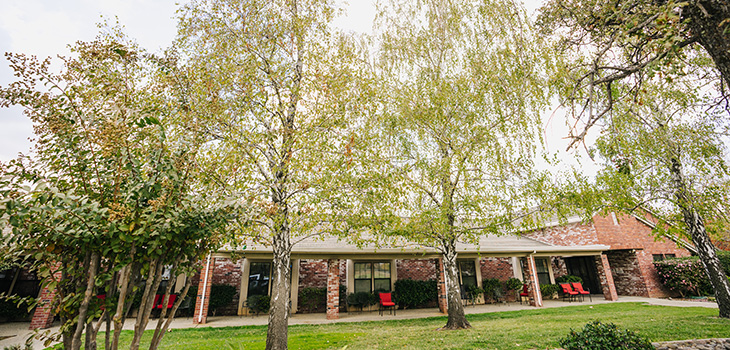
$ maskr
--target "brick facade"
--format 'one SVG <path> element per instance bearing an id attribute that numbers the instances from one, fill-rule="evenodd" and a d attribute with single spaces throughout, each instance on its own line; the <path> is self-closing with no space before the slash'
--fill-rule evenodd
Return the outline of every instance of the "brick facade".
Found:
<path id="1" fill-rule="evenodd" d="M 53 313 L 54 300 L 56 293 L 56 289 L 44 286 L 39 296 L 39 302 L 34 311 L 29 329 L 33 330 L 36 329 L 43 329 L 51 327 L 54 320 L 54 311 Z M 55 266 L 56 271 L 53 274 L 53 281 L 60 281 L 62 276 L 62 272 L 60 269 L 60 263 Z"/>
<path id="2" fill-rule="evenodd" d="M 215 274 L 215 262 L 216 258 L 210 258 L 210 261 L 206 260 L 203 261 L 198 285 L 198 292 L 196 298 L 195 309 L 193 317 L 193 323 L 198 324 L 205 324 L 207 321 L 209 301 L 210 299 L 210 294 L 213 278 Z"/>
<path id="3" fill-rule="evenodd" d="M 331 259 L 327 261 L 328 270 L 327 277 L 327 306 L 326 317 L 328 320 L 339 319 L 339 312 L 340 298 L 339 294 L 340 278 L 340 266 L 341 264 L 339 259 Z"/>
<path id="4" fill-rule="evenodd" d="M 618 300 L 618 296 L 615 285 L 613 277 L 611 268 L 606 254 L 602 254 L 601 256 L 595 256 L 595 262 L 596 266 L 598 275 L 604 296 L 606 300 L 614 301 Z"/>
<path id="5" fill-rule="evenodd" d="M 436 262 L 437 262 L 438 284 L 438 306 L 441 313 L 447 313 L 448 307 L 448 299 L 446 287 L 445 274 L 443 259 L 439 258 Z"/>
<path id="6" fill-rule="evenodd" d="M 637 296 L 648 296 L 648 292 L 646 286 L 644 277 L 637 258 L 637 254 L 632 250 L 616 250 L 607 252 L 607 257 L 612 270 L 615 285 L 618 295 Z"/>
<path id="7" fill-rule="evenodd" d="M 503 282 L 510 278 L 514 277 L 514 273 L 512 265 L 510 258 L 499 258 L 489 257 L 480 259 L 479 264 L 482 277 L 482 280 L 490 278 L 495 278 Z"/>
<path id="8" fill-rule="evenodd" d="M 400 259 L 396 260 L 397 276 L 398 279 L 407 279 L 423 281 L 427 280 L 436 279 L 438 278 L 437 269 L 438 264 L 436 259 Z"/>
<path id="9" fill-rule="evenodd" d="M 570 246 L 601 244 L 604 242 L 599 242 L 599 237 L 593 224 L 575 223 L 545 228 L 530 232 L 523 236 L 537 240 L 539 241 L 555 245 Z"/>

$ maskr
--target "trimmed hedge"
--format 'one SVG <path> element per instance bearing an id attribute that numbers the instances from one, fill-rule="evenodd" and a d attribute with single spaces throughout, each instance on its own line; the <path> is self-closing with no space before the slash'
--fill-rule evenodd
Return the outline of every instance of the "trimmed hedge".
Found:
<path id="1" fill-rule="evenodd" d="M 576 282 L 581 283 L 583 282 L 581 277 L 572 275 L 566 275 L 555 278 L 555 280 L 556 284 L 565 283 L 569 283 Z"/>
<path id="2" fill-rule="evenodd" d="M 437 281 L 432 279 L 433 280 L 422 281 L 405 279 L 395 281 L 395 297 L 397 304 L 404 308 L 414 308 L 425 307 L 431 302 L 437 301 L 438 297 Z"/>
<path id="3" fill-rule="evenodd" d="M 321 288 L 307 287 L 302 289 L 299 293 L 300 307 L 302 312 L 310 313 L 314 313 L 326 309 L 327 297 L 327 288 Z"/>
<path id="4" fill-rule="evenodd" d="M 541 294 L 543 298 L 552 298 L 560 289 L 559 285 L 555 284 L 541 284 L 540 287 Z"/>

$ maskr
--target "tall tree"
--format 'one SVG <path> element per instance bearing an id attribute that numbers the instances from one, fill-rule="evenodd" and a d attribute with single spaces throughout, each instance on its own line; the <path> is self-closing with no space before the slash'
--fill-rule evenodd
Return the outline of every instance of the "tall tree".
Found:
<path id="1" fill-rule="evenodd" d="M 92 42 L 79 42 L 72 48 L 74 57 L 64 58 L 62 73 L 52 73 L 50 59 L 44 61 L 18 54 L 7 56 L 19 80 L 0 90 L 0 106 L 21 105 L 34 123 L 38 139 L 34 158 L 16 160 L 2 168 L 4 175 L 0 182 L 0 219 L 13 229 L 7 244 L 19 255 L 34 257 L 35 264 L 29 267 L 39 271 L 48 287 L 57 290 L 55 305 L 61 318 L 64 349 L 79 349 L 85 332 L 85 349 L 97 349 L 96 337 L 102 324 L 106 323 L 105 349 L 117 349 L 122 326 L 140 278 L 146 279 L 130 349 L 139 349 L 142 333 L 146 328 L 165 266 L 173 266 L 169 274 L 192 273 L 198 257 L 219 246 L 227 219 L 222 211 L 208 208 L 202 200 L 190 197 L 191 179 L 197 171 L 195 143 L 167 138 L 173 134 L 164 127 L 176 113 L 178 104 L 168 99 L 169 89 L 157 76 L 160 61 L 146 55 L 114 30 Z M 174 315 L 170 315 L 166 323 L 159 321 L 149 349 L 156 349 Z M 178 308 L 190 284 L 190 278 L 172 312 Z M 164 300 L 169 297 L 173 283 L 168 283 Z M 61 280 L 54 280 L 54 272 L 61 270 Z M 103 304 L 95 296 L 106 294 Z"/>
<path id="2" fill-rule="evenodd" d="M 730 7 L 724 1 L 694 1 L 684 2 L 666 1 L 652 2 L 635 0 L 625 2 L 552 0 L 542 9 L 541 22 L 543 29 L 556 35 L 558 48 L 564 60 L 556 77 L 569 117 L 573 119 L 572 140 L 571 146 L 584 141 L 590 129 L 596 125 L 612 122 L 614 110 L 619 109 L 623 113 L 660 97 L 663 102 L 677 97 L 676 90 L 669 89 L 673 81 L 682 82 L 683 93 L 696 94 L 695 89 L 701 87 L 715 95 L 714 106 L 723 106 L 727 117 L 727 92 L 730 75 L 729 44 Z M 674 178 L 666 178 L 665 188 L 673 188 L 676 207 L 682 214 L 684 225 L 700 253 L 714 287 L 725 295 L 718 298 L 722 317 L 730 317 L 730 292 L 720 270 L 714 268 L 718 263 L 711 243 L 705 229 L 705 214 L 698 208 L 706 205 L 697 201 L 697 192 L 683 175 L 687 168 L 682 165 L 703 162 L 702 158 L 686 159 L 687 152 L 679 152 L 698 146 L 694 143 L 682 144 L 679 137 L 671 144 L 663 143 L 665 155 L 663 159 L 675 159 L 671 168 Z M 666 97 L 655 88 L 657 80 L 665 81 Z M 704 113 L 692 112 L 700 119 L 707 117 L 708 126 L 716 122 Z M 657 111 L 641 111 L 644 119 Z M 711 172 L 707 167 L 692 170 L 705 170 Z M 723 220 L 708 216 L 708 220 Z M 655 95 L 646 95 L 650 89 Z M 647 123 L 656 129 L 656 123 Z M 697 120 L 698 127 L 703 123 Z"/>
<path id="3" fill-rule="evenodd" d="M 657 227 L 662 235 L 668 228 L 673 235 L 690 239 L 702 261 L 714 289 L 721 317 L 730 317 L 730 288 L 728 280 L 707 232 L 726 232 L 728 220 L 725 203 L 730 177 L 727 166 L 727 137 L 728 125 L 723 112 L 712 107 L 712 100 L 702 95 L 711 90 L 698 84 L 692 73 L 684 78 L 677 80 L 652 79 L 644 83 L 641 92 L 634 104 L 619 104 L 608 116 L 596 145 L 599 155 L 607 161 L 607 167 L 599 175 L 597 184 L 608 194 L 607 198 L 612 204 L 629 211 L 651 209 L 663 222 Z M 620 89 L 623 85 L 617 84 L 615 88 Z"/>
<path id="4" fill-rule="evenodd" d="M 342 107 L 358 97 L 347 87 L 353 79 L 348 65 L 354 57 L 350 52 L 351 43 L 330 31 L 329 24 L 336 11 L 334 0 L 208 0 L 193 2 L 182 9 L 179 44 L 184 64 L 180 65 L 181 83 L 189 92 L 184 98 L 191 110 L 187 126 L 209 140 L 206 156 L 211 175 L 208 183 L 210 191 L 219 191 L 236 198 L 250 209 L 238 232 L 247 239 L 273 247 L 273 269 L 270 312 L 266 349 L 287 349 L 287 328 L 290 311 L 291 249 L 301 239 L 332 231 L 336 227 L 335 219 L 344 198 L 337 188 L 339 176 L 346 171 L 347 145 L 352 141 L 347 133 L 348 115 Z"/>
<path id="5" fill-rule="evenodd" d="M 383 110 L 375 124 L 377 156 L 372 165 L 380 168 L 397 193 L 386 198 L 393 203 L 393 213 L 407 218 L 391 230 L 421 244 L 433 247 L 442 253 L 448 297 L 448 319 L 445 329 L 470 328 L 461 303 L 456 248 L 458 242 L 474 242 L 487 233 L 502 234 L 511 230 L 517 212 L 524 212 L 536 202 L 530 200 L 528 182 L 533 179 L 532 165 L 538 143 L 539 110 L 546 105 L 543 69 L 545 63 L 536 38 L 532 37 L 532 28 L 523 8 L 511 1 L 474 1 L 462 2 L 440 1 L 401 1 L 393 0 L 379 7 L 377 27 L 382 28 L 378 69 Z"/>

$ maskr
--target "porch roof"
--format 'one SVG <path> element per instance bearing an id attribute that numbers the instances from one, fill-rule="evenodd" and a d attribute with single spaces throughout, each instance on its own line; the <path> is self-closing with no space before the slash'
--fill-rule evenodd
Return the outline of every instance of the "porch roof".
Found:
<path id="1" fill-rule="evenodd" d="M 292 248 L 292 258 L 315 259 L 398 259 L 435 258 L 441 255 L 436 249 L 404 241 L 394 241 L 387 245 L 368 244 L 359 246 L 330 235 L 304 239 Z M 459 258 L 482 257 L 507 257 L 532 255 L 537 256 L 577 256 L 598 255 L 611 248 L 606 245 L 559 246 L 538 241 L 534 239 L 513 235 L 488 235 L 480 238 L 477 244 L 457 242 L 457 250 Z M 222 249 L 219 253 L 228 253 L 235 252 L 249 258 L 272 258 L 272 248 L 264 245 L 249 245 L 245 250 L 234 250 L 229 247 Z"/>

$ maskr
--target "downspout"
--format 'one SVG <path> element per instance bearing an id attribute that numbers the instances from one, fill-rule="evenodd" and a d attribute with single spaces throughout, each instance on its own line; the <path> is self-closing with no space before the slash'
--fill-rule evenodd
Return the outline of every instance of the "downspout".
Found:
<path id="1" fill-rule="evenodd" d="M 530 278 L 532 280 L 534 293 L 535 293 L 535 302 L 537 307 L 543 307 L 543 302 L 541 292 L 539 288 L 539 280 L 537 279 L 536 262 L 535 264 L 534 254 L 537 252 L 535 251 L 529 256 L 528 263 L 532 266 L 528 269 L 531 275 Z"/>
<path id="2" fill-rule="evenodd" d="M 198 323 L 202 322 L 204 308 L 206 291 L 207 289 L 207 285 L 209 273 L 209 269 L 211 260 L 211 253 L 210 252 L 207 258 L 206 268 L 204 276 L 202 294 L 201 293 L 200 313 L 198 317 Z"/>

